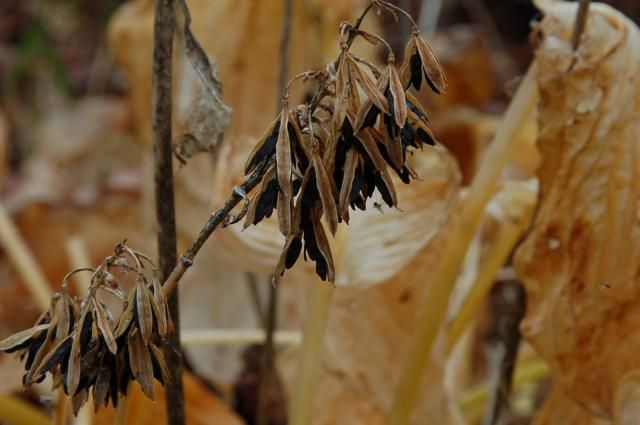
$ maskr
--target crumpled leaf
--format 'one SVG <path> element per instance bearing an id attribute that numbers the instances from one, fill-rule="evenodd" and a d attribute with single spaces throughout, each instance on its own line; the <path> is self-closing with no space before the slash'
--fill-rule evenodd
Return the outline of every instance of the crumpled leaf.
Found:
<path id="1" fill-rule="evenodd" d="M 215 63 L 209 59 L 206 53 L 191 31 L 191 16 L 184 0 L 180 0 L 178 4 L 184 18 L 182 33 L 182 40 L 184 44 L 184 51 L 189 61 L 199 78 L 202 88 L 201 93 L 195 98 L 190 107 L 186 124 L 188 133 L 179 139 L 176 144 L 177 154 L 188 158 L 200 152 L 211 152 L 222 139 L 230 122 L 231 110 L 222 100 L 222 86 Z"/>
<path id="2" fill-rule="evenodd" d="M 546 17 L 540 24 L 542 41 L 537 53 L 540 97 L 538 146 L 542 155 L 542 163 L 538 173 L 540 184 L 540 206 L 530 234 L 515 256 L 517 270 L 527 290 L 528 304 L 526 317 L 522 325 L 523 334 L 552 367 L 554 382 L 570 398 L 593 414 L 611 418 L 613 413 L 613 395 L 620 380 L 631 370 L 640 367 L 640 283 L 637 260 L 640 256 L 640 230 L 638 197 L 640 193 L 640 146 L 637 141 L 640 130 L 639 111 L 640 33 L 632 22 L 609 6 L 597 3 L 591 5 L 588 23 L 578 51 L 573 55 L 569 39 L 576 14 L 576 3 L 538 1 Z"/>

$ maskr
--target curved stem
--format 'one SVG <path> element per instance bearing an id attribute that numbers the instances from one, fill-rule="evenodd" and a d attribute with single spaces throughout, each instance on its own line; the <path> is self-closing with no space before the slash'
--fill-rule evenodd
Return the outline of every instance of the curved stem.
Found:
<path id="1" fill-rule="evenodd" d="M 375 3 L 382 6 L 393 10 L 403 15 L 408 19 L 411 24 L 413 33 L 419 32 L 419 28 L 418 26 L 410 14 L 403 9 L 393 4 L 386 1 L 380 0 L 375 0 Z"/>

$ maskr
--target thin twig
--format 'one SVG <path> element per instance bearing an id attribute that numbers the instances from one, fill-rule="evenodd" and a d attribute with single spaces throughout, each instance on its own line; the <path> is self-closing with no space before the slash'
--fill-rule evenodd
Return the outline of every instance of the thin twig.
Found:
<path id="1" fill-rule="evenodd" d="M 248 193 L 257 186 L 273 161 L 267 161 L 255 171 L 239 186 L 235 187 L 232 193 L 223 206 L 213 213 L 205 224 L 196 238 L 191 244 L 185 253 L 181 255 L 178 263 L 164 283 L 163 287 L 167 296 L 170 296 L 176 288 L 178 283 L 184 274 L 193 264 L 195 257 L 210 236 L 239 202 L 244 199 L 238 192 L 245 194 Z"/>
<path id="2" fill-rule="evenodd" d="M 497 282 L 492 291 L 489 301 L 492 319 L 486 338 L 486 349 L 489 366 L 489 374 L 492 384 L 485 414 L 482 425 L 498 425 L 507 423 L 511 414 L 511 405 L 512 379 L 521 336 L 519 330 L 519 325 L 525 313 L 526 304 L 525 299 L 525 292 L 520 282 L 516 280 Z"/>
<path id="3" fill-rule="evenodd" d="M 590 2 L 590 0 L 579 0 L 579 4 L 574 25 L 574 29 L 572 35 L 572 47 L 575 52 L 578 48 L 586 26 L 586 22 L 588 17 L 588 13 Z"/>
<path id="4" fill-rule="evenodd" d="M 155 196 L 160 279 L 166 280 L 176 265 L 176 233 L 172 155 L 172 70 L 173 40 L 176 23 L 174 0 L 156 0 L 155 9 L 152 86 L 153 90 L 153 133 Z M 168 425 L 184 425 L 185 421 L 182 377 L 183 367 L 180 351 L 180 321 L 178 292 L 176 291 L 168 299 L 169 310 L 176 329 L 169 337 L 164 351 L 167 364 L 172 365 L 169 369 L 170 377 L 166 387 L 166 404 Z"/>

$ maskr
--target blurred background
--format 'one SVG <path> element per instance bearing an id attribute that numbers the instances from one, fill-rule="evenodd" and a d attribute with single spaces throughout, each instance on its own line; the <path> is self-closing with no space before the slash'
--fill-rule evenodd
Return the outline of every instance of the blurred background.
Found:
<path id="1" fill-rule="evenodd" d="M 150 163 L 151 98 L 150 91 L 153 2 L 149 0 L 1 0 L 0 9 L 0 206 L 6 216 L 0 222 L 7 236 L 14 225 L 47 284 L 56 289 L 65 274 L 74 267 L 99 263 L 122 239 L 150 254 L 155 254 L 153 193 Z M 462 173 L 462 185 L 467 185 L 505 107 L 532 58 L 535 40 L 530 34 L 539 14 L 529 0 L 394 0 L 414 16 L 447 72 L 450 91 L 445 97 L 422 96 L 438 139 L 455 155 Z M 213 209 L 218 207 L 241 177 L 237 167 L 276 113 L 279 39 L 282 16 L 281 0 L 190 1 L 194 33 L 219 69 L 225 102 L 234 109 L 225 138 L 212 149 L 187 160 L 186 166 L 176 162 L 179 250 L 184 249 Z M 264 239 L 257 242 L 256 254 L 244 258 L 238 229 L 225 231 L 213 238 L 181 288 L 184 330 L 255 329 L 261 325 L 260 313 L 281 241 Z M 244 340 L 214 345 L 198 340 L 195 335 L 185 350 L 189 369 L 187 403 L 190 423 L 242 424 L 254 422 L 246 407 L 257 389 L 256 350 Z M 313 68 L 321 68 L 337 54 L 337 26 L 343 20 L 353 20 L 366 2 L 358 0 L 295 0 L 289 75 Z M 30 292 L 15 260 L 8 254 L 14 239 L 3 235 L 0 253 L 0 338 L 32 325 L 42 307 Z M 46 387 L 22 390 L 20 369 L 16 360 L 3 354 L 0 358 L 0 393 L 46 412 L 54 402 Z M 176 137 L 190 125 L 189 108 L 200 90 L 180 47 L 176 42 L 174 116 Z M 285 282 L 279 306 L 280 328 L 299 331 L 304 313 L 303 299 L 312 279 L 302 271 Z M 408 34 L 408 25 L 379 21 L 371 14 L 366 26 L 383 34 L 400 56 Z M 547 388 L 545 382 L 529 389 L 514 423 L 528 423 Z M 146 423 L 163 412 L 162 402 L 149 407 L 142 398 L 132 409 L 136 423 Z M 481 341 L 473 351 L 470 382 L 480 382 L 487 365 Z M 531 176 L 537 164 L 535 150 L 509 171 L 523 180 Z M 640 3 L 636 0 L 607 1 L 639 23 Z M 384 59 L 381 52 L 362 44 L 356 49 L 379 63 Z M 286 346 L 298 344 L 295 333 L 280 349 L 286 381 Z M 272 425 L 282 423 L 282 406 L 275 402 Z M 282 397 L 282 388 L 274 388 L 274 401 Z"/>

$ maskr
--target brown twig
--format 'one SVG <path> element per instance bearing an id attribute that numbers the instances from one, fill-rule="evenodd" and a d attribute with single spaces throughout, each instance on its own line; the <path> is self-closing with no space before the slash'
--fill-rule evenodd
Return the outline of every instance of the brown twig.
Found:
<path id="1" fill-rule="evenodd" d="M 576 16 L 572 38 L 572 47 L 575 52 L 578 48 L 581 40 L 581 37 L 585 29 L 589 10 L 590 0 L 580 0 Z"/>
<path id="2" fill-rule="evenodd" d="M 483 425 L 497 425 L 507 423 L 511 414 L 510 401 L 513 373 L 521 337 L 519 330 L 519 325 L 524 316 L 526 307 L 525 292 L 521 284 L 516 280 L 509 280 L 496 283 L 489 298 L 491 317 L 491 325 L 486 336 L 486 350 L 489 364 L 492 387 L 485 414 Z"/>
<path id="3" fill-rule="evenodd" d="M 176 22 L 174 0 L 156 0 L 155 9 L 152 88 L 153 92 L 153 116 L 152 121 L 153 129 L 155 196 L 160 279 L 166 280 L 176 265 L 176 231 L 172 156 L 172 65 L 173 43 Z M 184 425 L 185 421 L 182 376 L 183 369 L 179 335 L 180 321 L 178 293 L 177 291 L 168 298 L 169 311 L 175 325 L 175 330 L 169 337 L 164 351 L 167 364 L 171 364 L 170 379 L 166 387 L 167 396 L 166 401 L 168 425 Z"/>
<path id="4" fill-rule="evenodd" d="M 235 187 L 232 193 L 223 206 L 213 213 L 205 224 L 196 238 L 191 244 L 185 253 L 181 255 L 177 265 L 173 269 L 163 285 L 166 295 L 170 296 L 176 288 L 178 283 L 184 274 L 192 265 L 195 257 L 210 236 L 224 220 L 227 216 L 247 194 L 257 186 L 273 161 L 267 161 L 255 171 L 239 186 Z"/>

